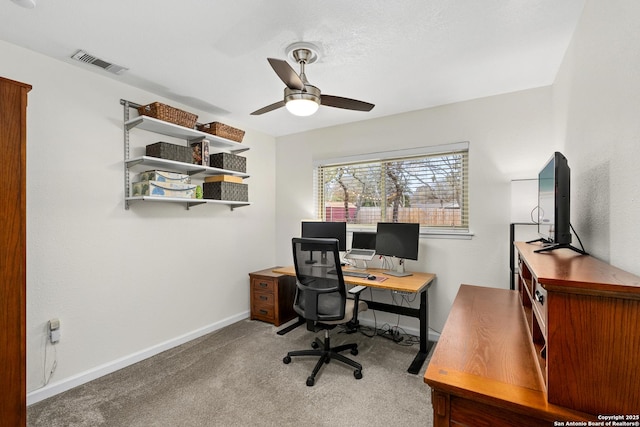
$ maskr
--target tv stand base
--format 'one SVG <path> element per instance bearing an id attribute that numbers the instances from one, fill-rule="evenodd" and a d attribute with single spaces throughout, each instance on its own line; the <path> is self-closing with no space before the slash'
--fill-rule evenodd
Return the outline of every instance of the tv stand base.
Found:
<path id="1" fill-rule="evenodd" d="M 584 251 L 569 244 L 548 244 L 548 245 L 534 251 L 536 253 L 544 252 L 548 251 L 552 251 L 556 249 L 565 248 L 570 249 L 579 253 L 583 255 L 588 255 L 588 253 Z"/>

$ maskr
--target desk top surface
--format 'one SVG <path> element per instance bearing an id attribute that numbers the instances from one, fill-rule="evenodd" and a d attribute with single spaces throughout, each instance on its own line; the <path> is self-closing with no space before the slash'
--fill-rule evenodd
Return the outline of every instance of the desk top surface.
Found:
<path id="1" fill-rule="evenodd" d="M 523 256 L 524 260 L 541 285 L 547 289 L 553 289 L 564 292 L 586 290 L 593 292 L 603 292 L 614 293 L 617 297 L 639 299 L 640 295 L 640 277 L 611 265 L 588 255 L 582 255 L 569 249 L 558 249 L 550 252 L 536 253 L 534 251 L 542 248 L 542 244 L 530 244 L 523 242 L 515 242 L 516 247 L 519 253 Z"/>
<path id="2" fill-rule="evenodd" d="M 517 291 L 466 285 L 461 286 L 424 376 L 424 381 L 432 387 L 456 395 L 494 402 L 502 402 L 506 406 L 525 406 L 541 413 L 553 414 L 570 419 L 581 419 L 581 414 L 547 403 L 544 383 L 536 363 L 529 336 L 527 323 L 523 313 Z"/>
<path id="3" fill-rule="evenodd" d="M 380 278 L 385 278 L 386 280 L 382 281 L 350 276 L 344 276 L 345 283 L 352 285 L 359 285 L 403 292 L 417 293 L 429 286 L 436 276 L 432 273 L 412 272 L 412 276 L 397 277 L 384 274 L 384 269 L 369 268 L 365 270 L 354 270 L 352 271 L 365 272 Z M 295 270 L 294 266 L 274 268 L 273 272 L 286 275 L 295 276 Z M 348 270 L 348 268 L 343 268 L 343 270 Z"/>

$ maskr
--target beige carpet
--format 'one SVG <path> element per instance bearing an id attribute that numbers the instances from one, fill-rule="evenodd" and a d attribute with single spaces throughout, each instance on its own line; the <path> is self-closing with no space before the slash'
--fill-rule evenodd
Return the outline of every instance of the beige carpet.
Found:
<path id="1" fill-rule="evenodd" d="M 370 338 L 359 333 L 349 335 L 341 333 L 336 329 L 331 332 L 333 346 L 348 342 L 358 342 L 359 354 L 353 357 L 363 365 L 363 379 L 355 380 L 351 369 L 335 360 L 323 367 L 313 387 L 307 387 L 305 382 L 317 359 L 297 357 L 287 366 L 281 361 L 287 351 L 308 348 L 315 335 L 302 326 L 283 336 L 276 335 L 277 329 L 271 325 L 256 321 L 244 320 L 181 346 L 28 407 L 28 426 L 66 427 L 77 426 L 306 426 L 384 426 L 395 425 L 424 427 L 433 425 L 429 388 L 423 381 L 427 361 L 418 375 L 410 375 L 406 370 L 417 351 L 417 345 L 405 346 L 381 337 Z"/>

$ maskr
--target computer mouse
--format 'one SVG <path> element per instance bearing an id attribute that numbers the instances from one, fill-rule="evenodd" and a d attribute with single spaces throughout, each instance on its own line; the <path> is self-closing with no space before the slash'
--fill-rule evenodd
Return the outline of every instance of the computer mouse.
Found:
<path id="1" fill-rule="evenodd" d="M 367 279 L 370 280 L 375 280 L 376 278 L 376 276 L 372 275 L 367 276 Z"/>

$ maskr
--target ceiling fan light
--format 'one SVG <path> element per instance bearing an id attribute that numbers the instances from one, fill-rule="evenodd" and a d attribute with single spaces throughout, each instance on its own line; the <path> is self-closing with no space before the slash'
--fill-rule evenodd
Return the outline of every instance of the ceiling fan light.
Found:
<path id="1" fill-rule="evenodd" d="M 319 105 L 316 101 L 308 99 L 294 99 L 287 101 L 286 106 L 287 110 L 292 114 L 299 116 L 309 116 L 314 114 L 318 109 Z"/>

